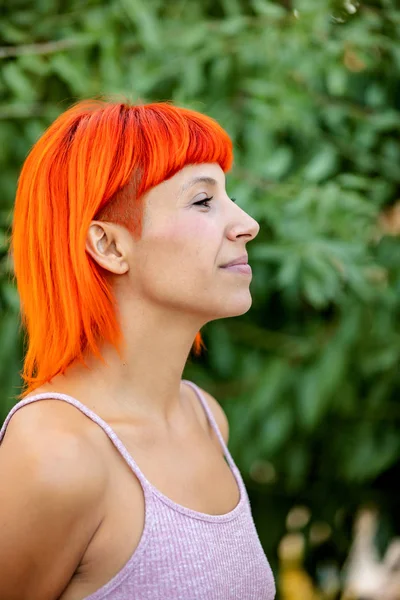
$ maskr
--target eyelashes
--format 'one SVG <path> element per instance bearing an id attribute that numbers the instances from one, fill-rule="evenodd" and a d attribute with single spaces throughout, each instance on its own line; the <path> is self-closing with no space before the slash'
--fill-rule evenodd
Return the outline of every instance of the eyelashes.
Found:
<path id="1" fill-rule="evenodd" d="M 210 208 L 210 203 L 213 198 L 213 196 L 205 198 L 204 199 L 194 203 L 194 205 L 205 206 L 203 207 Z M 235 198 L 231 198 L 231 201 L 235 203 L 236 203 L 236 199 Z"/>
<path id="2" fill-rule="evenodd" d="M 194 205 L 203 206 L 207 208 L 210 208 L 210 202 L 213 198 L 213 196 L 205 198 L 204 199 L 194 203 Z"/>

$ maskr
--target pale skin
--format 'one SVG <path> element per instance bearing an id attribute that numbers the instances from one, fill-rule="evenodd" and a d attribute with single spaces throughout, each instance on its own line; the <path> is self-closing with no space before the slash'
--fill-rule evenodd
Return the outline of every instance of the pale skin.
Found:
<path id="1" fill-rule="evenodd" d="M 144 198 L 144 224 L 141 239 L 135 241 L 125 228 L 108 222 L 93 221 L 88 231 L 86 250 L 93 260 L 107 271 L 117 300 L 125 343 L 122 362 L 114 348 L 103 346 L 106 365 L 90 357 L 87 368 L 74 363 L 65 373 L 33 392 L 60 392 L 72 395 L 109 423 L 150 482 L 173 501 L 197 511 L 210 514 L 223 514 L 232 510 L 239 502 L 239 490 L 219 444 L 193 391 L 182 383 L 182 373 L 196 333 L 210 320 L 244 314 L 251 307 L 250 276 L 222 268 L 226 263 L 247 254 L 246 246 L 259 232 L 259 224 L 228 197 L 225 187 L 225 176 L 218 164 L 188 165 L 171 178 L 150 190 Z M 52 399 L 31 404 L 17 412 L 11 420 L 0 451 L 0 589 L 6 600 L 81 600 L 107 583 L 123 567 L 138 545 L 144 526 L 144 497 L 140 483 L 100 428 L 71 405 Z M 226 442 L 228 438 L 228 423 L 222 408 L 212 396 L 204 392 Z"/>

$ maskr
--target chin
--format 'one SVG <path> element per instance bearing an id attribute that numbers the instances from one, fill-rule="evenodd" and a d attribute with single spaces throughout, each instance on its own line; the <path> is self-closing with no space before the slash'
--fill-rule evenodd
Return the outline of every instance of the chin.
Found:
<path id="1" fill-rule="evenodd" d="M 251 307 L 252 303 L 252 299 L 250 293 L 246 297 L 234 299 L 235 298 L 231 298 L 229 302 L 225 302 L 222 306 L 220 306 L 216 316 L 214 316 L 214 319 L 222 318 L 226 318 L 240 316 L 248 312 Z"/>
<path id="2" fill-rule="evenodd" d="M 247 306 L 237 307 L 236 310 L 232 310 L 230 313 L 225 316 L 230 317 L 240 316 L 248 312 L 248 311 L 251 307 L 251 302 L 246 305 Z"/>

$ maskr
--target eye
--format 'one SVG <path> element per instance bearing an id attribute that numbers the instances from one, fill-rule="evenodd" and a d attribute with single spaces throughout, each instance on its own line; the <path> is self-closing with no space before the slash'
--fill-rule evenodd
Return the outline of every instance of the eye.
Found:
<path id="1" fill-rule="evenodd" d="M 194 205 L 198 205 L 203 206 L 207 208 L 210 208 L 209 202 L 213 199 L 213 196 L 205 198 L 204 199 L 194 203 Z"/>

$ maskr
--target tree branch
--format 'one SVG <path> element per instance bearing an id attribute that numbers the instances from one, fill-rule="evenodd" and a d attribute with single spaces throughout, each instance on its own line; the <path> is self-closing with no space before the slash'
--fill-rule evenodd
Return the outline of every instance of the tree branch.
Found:
<path id="1" fill-rule="evenodd" d="M 18 56 L 35 54 L 38 55 L 52 54 L 63 50 L 83 45 L 83 39 L 74 39 L 69 39 L 33 44 L 29 44 L 18 46 L 6 46 L 0 47 L 0 58 L 14 57 Z M 87 40 L 86 43 L 90 43 Z"/>

